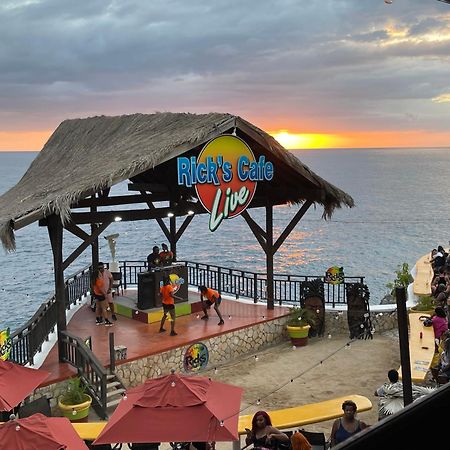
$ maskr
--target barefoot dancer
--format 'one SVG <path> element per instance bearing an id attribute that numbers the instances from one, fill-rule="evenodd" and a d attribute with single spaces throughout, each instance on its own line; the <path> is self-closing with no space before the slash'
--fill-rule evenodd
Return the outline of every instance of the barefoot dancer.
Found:
<path id="1" fill-rule="evenodd" d="M 199 286 L 201 303 L 202 305 L 202 309 L 205 315 L 201 319 L 205 320 L 209 318 L 207 311 L 213 304 L 216 312 L 220 320 L 218 325 L 223 325 L 224 321 L 219 308 L 222 299 L 220 294 L 216 291 L 205 286 Z M 207 301 L 204 301 L 204 297 L 206 297 Z"/>

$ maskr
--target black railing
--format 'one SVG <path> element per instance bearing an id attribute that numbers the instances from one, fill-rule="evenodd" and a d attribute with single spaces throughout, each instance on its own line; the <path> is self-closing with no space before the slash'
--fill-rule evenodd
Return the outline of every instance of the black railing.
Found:
<path id="1" fill-rule="evenodd" d="M 48 340 L 49 334 L 54 331 L 57 319 L 55 295 L 43 303 L 31 319 L 23 326 L 11 334 L 12 346 L 10 357 L 11 360 L 23 365 L 28 363 L 33 364 L 35 355 L 40 351 L 43 343 Z M 65 282 L 66 300 L 66 308 L 68 309 L 89 292 L 90 279 L 89 270 L 89 266 L 68 277 Z"/>
<path id="2" fill-rule="evenodd" d="M 92 405 L 102 419 L 108 418 L 106 413 L 107 405 L 107 379 L 108 373 L 91 350 L 82 339 L 66 331 L 61 332 L 61 337 L 64 347 L 64 361 L 70 364 L 77 369 L 77 376 L 81 379 L 93 401 Z"/>
<path id="3" fill-rule="evenodd" d="M 255 303 L 267 301 L 267 274 L 227 268 L 219 266 L 186 261 L 179 262 L 187 266 L 189 284 L 195 286 L 205 285 L 218 290 L 222 293 L 245 298 L 252 299 Z M 57 318 L 55 296 L 45 302 L 27 323 L 11 335 L 12 341 L 12 347 L 10 359 L 21 364 L 33 363 L 35 354 L 40 351 L 41 347 L 55 327 Z M 324 276 L 304 276 L 284 274 L 274 274 L 274 301 L 281 305 L 285 304 L 298 305 L 303 294 L 305 283 L 315 279 L 324 280 Z M 65 283 L 66 293 L 66 308 L 68 309 L 90 291 L 90 267 L 88 266 L 66 279 Z M 324 284 L 325 304 L 333 306 L 347 303 L 345 285 L 352 283 L 359 283 L 364 284 L 364 277 L 346 277 L 341 285 Z M 147 261 L 119 261 L 123 287 L 136 286 L 138 282 L 138 273 L 147 270 Z"/>
<path id="4" fill-rule="evenodd" d="M 263 302 L 267 301 L 267 274 L 227 268 L 218 266 L 187 261 L 179 261 L 187 267 L 189 284 L 195 286 L 205 285 L 224 293 L 239 297 L 252 299 L 255 303 L 259 301 Z M 324 281 L 324 276 L 304 276 L 284 274 L 274 274 L 274 301 L 280 305 L 287 304 L 291 305 L 299 304 L 303 294 L 305 282 L 317 279 Z M 332 306 L 347 304 L 345 284 L 356 283 L 364 283 L 364 276 L 345 277 L 343 284 L 335 285 L 324 283 L 325 304 Z M 148 269 L 145 261 L 119 261 L 124 287 L 137 285 L 138 281 L 137 274 Z"/>

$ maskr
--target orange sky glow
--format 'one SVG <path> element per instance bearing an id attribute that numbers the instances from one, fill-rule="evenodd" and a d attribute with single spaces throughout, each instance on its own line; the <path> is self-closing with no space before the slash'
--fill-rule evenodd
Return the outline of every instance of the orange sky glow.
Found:
<path id="1" fill-rule="evenodd" d="M 359 132 L 321 133 L 300 133 L 282 129 L 267 131 L 287 149 L 349 148 L 361 148 L 412 147 L 450 147 L 450 132 L 431 133 L 420 131 L 381 131 Z M 40 151 L 50 136 L 53 130 L 35 131 L 0 132 L 0 151 Z"/>

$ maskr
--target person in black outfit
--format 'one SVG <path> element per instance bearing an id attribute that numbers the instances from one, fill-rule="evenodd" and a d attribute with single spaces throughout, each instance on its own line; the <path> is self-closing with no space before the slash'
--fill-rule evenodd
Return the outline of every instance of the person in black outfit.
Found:
<path id="1" fill-rule="evenodd" d="M 159 247 L 158 246 L 154 246 L 151 253 L 147 256 L 148 269 L 150 270 L 150 269 L 161 266 L 161 260 L 160 256 Z"/>

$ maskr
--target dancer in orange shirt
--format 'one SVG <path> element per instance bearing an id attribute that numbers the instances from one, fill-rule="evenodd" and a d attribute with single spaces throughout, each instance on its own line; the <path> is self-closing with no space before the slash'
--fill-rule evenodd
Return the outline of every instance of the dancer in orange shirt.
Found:
<path id="1" fill-rule="evenodd" d="M 202 307 L 204 313 L 203 320 L 207 320 L 209 317 L 207 311 L 213 304 L 214 308 L 220 320 L 218 325 L 223 325 L 224 321 L 219 308 L 222 299 L 220 294 L 216 291 L 207 287 L 202 285 L 203 286 L 199 286 L 200 296 Z M 207 297 L 205 302 L 204 297 Z"/>
<path id="2" fill-rule="evenodd" d="M 161 320 L 159 332 L 165 332 L 164 325 L 168 313 L 171 317 L 171 336 L 176 336 L 177 334 L 175 331 L 175 321 L 176 317 L 175 314 L 175 310 L 174 299 L 176 298 L 182 300 L 181 298 L 174 295 L 174 287 L 171 283 L 169 277 L 165 277 L 163 286 L 160 287 L 160 295 L 162 299 L 163 312 L 163 316 Z"/>

